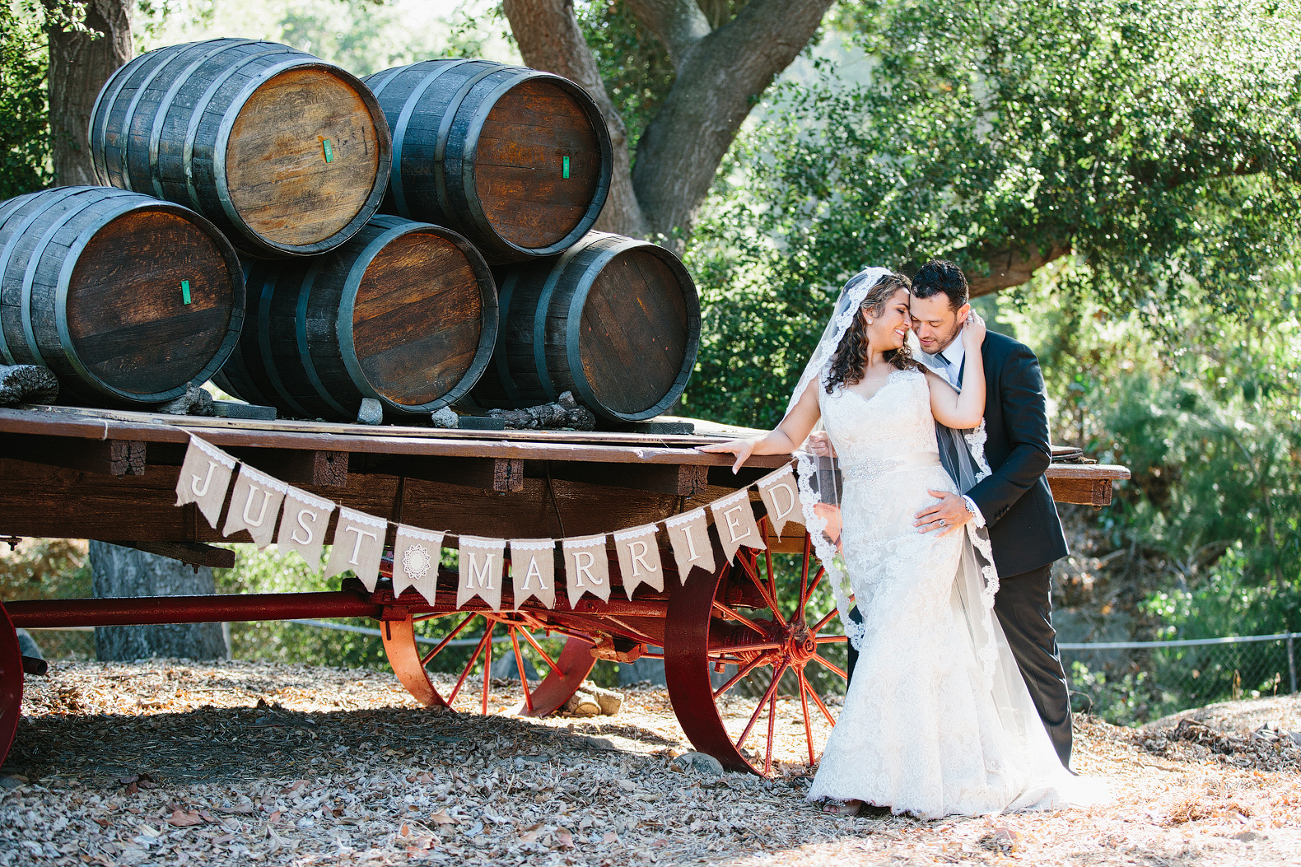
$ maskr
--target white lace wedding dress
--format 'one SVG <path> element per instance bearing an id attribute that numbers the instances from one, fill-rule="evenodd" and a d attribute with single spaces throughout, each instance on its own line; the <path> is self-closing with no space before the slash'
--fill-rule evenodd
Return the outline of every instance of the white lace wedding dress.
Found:
<path id="1" fill-rule="evenodd" d="M 821 412 L 843 472 L 842 535 L 846 569 L 863 621 L 859 659 L 842 711 L 825 748 L 808 800 L 853 799 L 926 818 L 1060 807 L 1095 800 L 1089 785 L 1063 770 L 990 608 L 997 576 L 981 575 L 968 532 L 919 534 L 913 524 L 915 513 L 936 501 L 926 490 L 958 491 L 940 464 L 928 387 L 922 371 L 895 371 L 869 400 L 850 390 L 819 391 Z"/>

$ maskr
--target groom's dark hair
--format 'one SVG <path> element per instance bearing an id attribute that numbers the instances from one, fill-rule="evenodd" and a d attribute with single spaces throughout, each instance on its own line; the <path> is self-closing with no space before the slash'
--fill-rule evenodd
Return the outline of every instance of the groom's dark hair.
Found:
<path id="1" fill-rule="evenodd" d="M 964 273 L 956 264 L 946 260 L 931 260 L 920 269 L 912 281 L 912 296 L 922 299 L 929 298 L 942 293 L 948 297 L 951 308 L 956 311 L 969 302 L 969 288 Z"/>

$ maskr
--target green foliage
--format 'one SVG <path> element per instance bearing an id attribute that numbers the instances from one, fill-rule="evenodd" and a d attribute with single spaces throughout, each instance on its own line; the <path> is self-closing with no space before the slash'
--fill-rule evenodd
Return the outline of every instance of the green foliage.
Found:
<path id="1" fill-rule="evenodd" d="M 65 539 L 49 539 L 26 542 L 17 548 L 10 546 L 7 554 L 0 556 L 0 600 L 8 601 L 32 599 L 80 598 L 91 596 L 91 570 L 84 545 Z"/>
<path id="2" fill-rule="evenodd" d="M 37 0 L 6 0 L 0 7 L 0 201 L 44 187 L 52 180 L 47 93 L 48 56 L 43 7 Z"/>
<path id="3" fill-rule="evenodd" d="M 821 77 L 810 85 L 788 84 L 774 93 L 768 119 L 737 143 L 698 228 L 691 259 L 704 287 L 707 332 L 699 374 L 686 397 L 691 410 L 739 422 L 769 424 L 780 409 L 837 287 L 866 264 L 885 264 L 904 269 L 931 256 L 946 256 L 979 274 L 1007 248 L 1052 256 L 1074 249 L 1077 263 L 1056 290 L 1096 298 L 1117 313 L 1135 307 L 1159 326 L 1190 305 L 1248 316 L 1264 274 L 1301 247 L 1296 214 L 1301 201 L 1301 66 L 1301 14 L 1295 4 L 1235 4 L 1172 0 L 1141 4 L 1094 0 L 1068 4 L 1013 0 L 973 3 L 862 3 L 855 43 L 867 70 L 865 83 L 846 84 L 830 62 L 820 62 Z"/>
<path id="4" fill-rule="evenodd" d="M 642 132 L 658 112 L 674 81 L 674 71 L 666 49 L 638 20 L 627 4 L 621 0 L 579 0 L 575 5 L 575 12 L 585 39 L 593 54 L 607 91 L 627 128 L 629 153 L 633 155 Z"/>

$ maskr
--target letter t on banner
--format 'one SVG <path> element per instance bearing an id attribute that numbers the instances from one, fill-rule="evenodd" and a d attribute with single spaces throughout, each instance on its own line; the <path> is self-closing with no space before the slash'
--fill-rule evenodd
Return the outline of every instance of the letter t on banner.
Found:
<path id="1" fill-rule="evenodd" d="M 326 579 L 350 569 L 354 571 L 368 591 L 374 591 L 378 578 L 378 570 L 387 531 L 387 521 L 346 507 L 341 508 L 325 573 Z"/>
<path id="2" fill-rule="evenodd" d="M 757 485 L 775 533 L 779 539 L 786 523 L 795 512 L 799 502 L 794 474 L 792 466 L 788 465 L 782 469 L 760 480 Z"/>
<path id="3" fill-rule="evenodd" d="M 709 504 L 715 520 L 715 528 L 723 547 L 727 561 L 732 562 L 741 544 L 755 549 L 764 547 L 764 540 L 758 529 L 750 504 L 748 487 Z"/>

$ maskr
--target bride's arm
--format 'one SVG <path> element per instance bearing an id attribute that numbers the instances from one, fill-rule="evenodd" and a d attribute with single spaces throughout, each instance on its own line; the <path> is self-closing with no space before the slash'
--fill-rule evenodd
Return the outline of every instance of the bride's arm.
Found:
<path id="1" fill-rule="evenodd" d="M 751 455 L 792 454 L 808 436 L 820 417 L 817 390 L 820 382 L 815 378 L 809 382 L 797 403 L 775 429 L 761 437 L 749 439 L 737 439 L 722 443 L 697 447 L 700 451 L 712 453 L 731 453 L 737 457 L 732 469 L 735 474 Z M 982 386 L 982 413 L 983 409 L 983 390 Z"/>
<path id="2" fill-rule="evenodd" d="M 981 349 L 986 332 L 985 323 L 973 310 L 969 316 L 962 334 L 966 356 L 961 393 L 954 389 L 948 382 L 928 370 L 926 374 L 930 390 L 932 414 L 942 424 L 953 429 L 966 429 L 978 426 L 984 414 L 986 393 L 983 362 Z"/>

